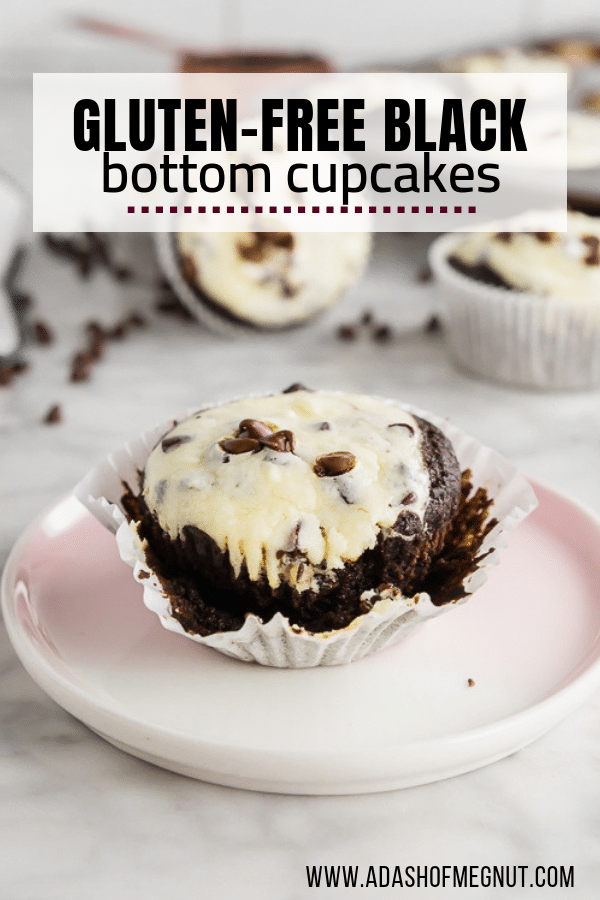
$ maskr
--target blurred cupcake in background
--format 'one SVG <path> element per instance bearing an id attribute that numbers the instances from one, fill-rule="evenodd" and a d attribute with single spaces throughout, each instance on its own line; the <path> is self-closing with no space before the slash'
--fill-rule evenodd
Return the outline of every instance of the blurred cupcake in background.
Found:
<path id="1" fill-rule="evenodd" d="M 466 369 L 487 379 L 515 385 L 545 389 L 590 388 L 600 384 L 600 220 L 581 213 L 569 212 L 565 234 L 543 229 L 543 214 L 531 214 L 498 224 L 498 231 L 467 234 L 449 234 L 436 239 L 430 250 L 430 262 L 444 299 L 450 349 L 455 360 Z"/>

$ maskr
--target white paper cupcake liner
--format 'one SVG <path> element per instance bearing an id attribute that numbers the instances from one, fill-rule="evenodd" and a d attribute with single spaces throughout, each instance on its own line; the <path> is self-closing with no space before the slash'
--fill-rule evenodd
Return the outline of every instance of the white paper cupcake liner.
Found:
<path id="1" fill-rule="evenodd" d="M 489 285 L 456 271 L 447 260 L 465 235 L 449 234 L 437 239 L 430 248 L 430 264 L 441 289 L 445 306 L 447 330 L 450 350 L 456 361 L 469 370 L 487 379 L 517 386 L 545 389 L 588 389 L 600 385 L 600 299 L 595 303 L 544 296 Z"/>
<path id="2" fill-rule="evenodd" d="M 114 532 L 121 557 L 132 567 L 134 577 L 143 587 L 143 599 L 146 606 L 157 614 L 164 627 L 232 657 L 275 667 L 301 668 L 349 663 L 403 639 L 420 622 L 448 611 L 455 603 L 436 606 L 425 592 L 408 599 L 398 592 L 375 603 L 372 609 L 343 628 L 332 632 L 314 634 L 292 625 L 279 613 L 265 624 L 255 614 L 249 614 L 240 630 L 213 634 L 205 637 L 186 632 L 171 611 L 171 604 L 157 577 L 148 565 L 135 523 L 128 522 L 121 502 L 124 482 L 136 490 L 140 472 L 144 467 L 150 452 L 162 435 L 173 427 L 175 420 L 171 419 L 144 433 L 102 461 L 76 487 L 75 494 L 103 525 Z M 462 470 L 471 469 L 474 488 L 484 487 L 493 503 L 489 516 L 499 521 L 485 538 L 478 553 L 482 563 L 464 582 L 464 590 L 470 595 L 485 582 L 488 568 L 497 563 L 499 550 L 505 546 L 507 533 L 537 506 L 537 502 L 531 486 L 508 461 L 449 423 L 426 412 L 402 404 L 403 408 L 426 419 L 441 429 L 452 442 Z M 191 415 L 189 410 L 179 420 Z"/>

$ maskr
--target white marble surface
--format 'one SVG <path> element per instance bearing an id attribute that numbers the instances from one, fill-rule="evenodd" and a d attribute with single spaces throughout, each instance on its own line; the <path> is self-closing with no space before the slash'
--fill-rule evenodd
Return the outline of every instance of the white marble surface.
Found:
<path id="1" fill-rule="evenodd" d="M 375 865 L 574 865 L 573 889 L 451 889 L 421 888 L 412 892 L 423 897 L 537 897 L 541 894 L 595 900 L 600 884 L 600 693 L 532 746 L 492 766 L 445 782 L 378 795 L 321 798 L 263 795 L 207 785 L 163 771 L 112 748 L 49 700 L 21 668 L 0 625 L 0 898 L 8 900 L 165 900 L 180 896 L 216 900 L 294 900 L 319 893 L 306 885 L 306 865 Z M 435 303 L 435 288 L 414 281 L 423 257 L 422 237 L 389 235 L 379 245 L 370 273 L 336 312 L 316 326 L 279 337 L 230 342 L 152 313 L 153 294 L 143 287 L 122 289 L 100 272 L 90 282 L 78 282 L 71 267 L 35 245 L 20 283 L 35 296 L 37 316 L 51 321 L 58 340 L 50 347 L 25 347 L 32 369 L 9 389 L 0 389 L 0 564 L 4 561 L 14 540 L 35 515 L 66 492 L 97 459 L 132 434 L 176 410 L 247 391 L 269 391 L 299 380 L 315 387 L 336 387 L 395 396 L 449 416 L 459 425 L 509 457 L 527 473 L 575 496 L 600 512 L 600 393 L 546 395 L 505 389 L 469 379 L 448 363 L 442 338 L 413 333 L 381 346 L 366 340 L 343 345 L 334 336 L 336 322 L 353 320 L 367 306 L 398 331 L 422 321 Z M 82 323 L 93 316 L 110 323 L 133 307 L 148 315 L 151 325 L 122 343 L 113 343 L 88 384 L 67 383 L 68 360 L 81 341 Z M 17 172 L 23 164 L 5 137 L 0 137 L 0 162 Z M 65 422 L 52 427 L 39 422 L 53 403 L 61 403 Z M 392 893 L 392 889 L 337 889 L 332 896 L 356 897 Z"/>

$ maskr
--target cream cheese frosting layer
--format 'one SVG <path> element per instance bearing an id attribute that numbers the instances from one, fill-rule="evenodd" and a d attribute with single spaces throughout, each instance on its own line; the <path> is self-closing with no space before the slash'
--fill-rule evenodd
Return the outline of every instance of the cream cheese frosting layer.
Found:
<path id="1" fill-rule="evenodd" d="M 504 222 L 505 231 L 472 234 L 455 248 L 453 255 L 466 265 L 486 264 L 506 282 L 517 289 L 549 296 L 590 303 L 600 301 L 600 220 L 580 213 L 567 213 L 567 232 L 535 231 L 518 231 L 516 223 Z"/>
<path id="2" fill-rule="evenodd" d="M 290 554 L 299 555 L 321 571 L 339 568 L 375 545 L 381 529 L 391 529 L 402 511 L 413 513 L 422 521 L 429 501 L 429 475 L 421 453 L 421 433 L 415 417 L 393 404 L 369 396 L 303 391 L 237 401 L 201 411 L 176 425 L 154 448 L 145 466 L 143 496 L 164 531 L 175 539 L 186 526 L 194 526 L 209 535 L 222 551 L 229 551 L 231 565 L 237 575 L 245 561 L 250 579 L 258 580 L 264 572 L 272 588 L 284 580 L 291 581 L 299 591 L 311 587 L 310 579 L 301 579 L 295 566 L 290 567 Z M 247 420 L 255 422 L 249 432 L 239 425 Z M 264 444 L 251 435 L 265 434 Z"/>
<path id="3" fill-rule="evenodd" d="M 371 238 L 368 232 L 344 233 L 325 233 L 247 232 L 180 232 L 177 237 L 179 251 L 191 269 L 191 278 L 205 294 L 235 317 L 266 327 L 276 327 L 302 321 L 334 303 L 344 291 L 364 270 L 370 251 Z"/>

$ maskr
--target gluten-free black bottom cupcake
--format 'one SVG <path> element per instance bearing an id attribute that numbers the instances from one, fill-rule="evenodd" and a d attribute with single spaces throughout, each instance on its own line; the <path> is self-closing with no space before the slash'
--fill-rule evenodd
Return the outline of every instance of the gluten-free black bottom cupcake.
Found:
<path id="1" fill-rule="evenodd" d="M 166 628 L 239 659 L 275 666 L 300 667 L 349 663 L 402 638 L 419 623 L 446 610 L 481 586 L 502 542 L 502 532 L 513 527 L 537 504 L 531 488 L 507 462 L 446 422 L 411 412 L 394 402 L 353 394 L 314 392 L 298 387 L 282 394 L 243 400 L 205 409 L 145 433 L 99 465 L 77 488 L 77 495 L 116 536 L 119 552 L 143 587 L 144 601 Z"/>
<path id="2" fill-rule="evenodd" d="M 342 629 L 371 608 L 378 593 L 393 588 L 409 598 L 421 589 L 446 543 L 461 504 L 461 472 L 451 443 L 436 426 L 393 405 L 370 397 L 301 391 L 242 401 L 202 411 L 172 428 L 155 446 L 143 472 L 139 493 L 128 489 L 124 501 L 145 546 L 146 558 L 171 600 L 173 614 L 186 631 L 201 634 L 240 629 L 249 612 L 268 622 L 278 611 L 293 625 L 315 633 Z"/>

